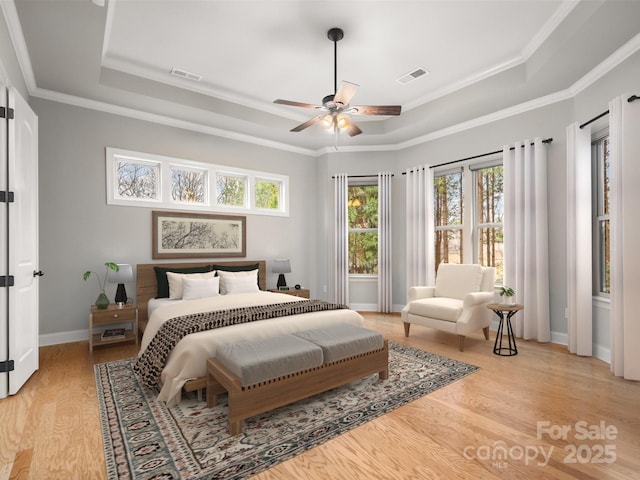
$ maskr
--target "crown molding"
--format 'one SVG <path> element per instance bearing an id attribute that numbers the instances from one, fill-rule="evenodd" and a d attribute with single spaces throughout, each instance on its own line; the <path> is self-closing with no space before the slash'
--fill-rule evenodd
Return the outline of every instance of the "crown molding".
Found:
<path id="1" fill-rule="evenodd" d="M 568 88 L 574 97 L 626 60 L 640 49 L 640 32 L 630 40 L 577 81 Z"/>
<path id="2" fill-rule="evenodd" d="M 314 150 L 295 146 L 262 138 L 205 125 L 147 112 L 139 110 L 61 93 L 49 90 L 37 88 L 31 95 L 35 97 L 107 113 L 136 119 L 206 134 L 238 141 L 296 153 L 308 156 L 314 156 Z"/>
<path id="3" fill-rule="evenodd" d="M 26 43 L 17 12 L 14 0 L 2 0 L 0 3 L 0 9 L 2 10 L 14 48 L 16 52 L 16 56 L 27 88 L 30 94 L 37 88 L 35 78 Z"/>

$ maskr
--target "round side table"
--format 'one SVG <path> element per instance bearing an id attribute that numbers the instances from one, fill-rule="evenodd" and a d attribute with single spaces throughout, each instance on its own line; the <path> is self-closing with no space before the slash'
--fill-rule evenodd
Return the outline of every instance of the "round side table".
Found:
<path id="1" fill-rule="evenodd" d="M 494 354 L 502 356 L 512 356 L 518 354 L 516 343 L 516 339 L 513 330 L 511 322 L 511 317 L 519 311 L 524 309 L 524 306 L 520 304 L 509 305 L 493 303 L 486 306 L 497 314 L 500 319 L 493 350 Z M 508 346 L 503 346 L 503 332 L 505 320 L 506 320 Z"/>

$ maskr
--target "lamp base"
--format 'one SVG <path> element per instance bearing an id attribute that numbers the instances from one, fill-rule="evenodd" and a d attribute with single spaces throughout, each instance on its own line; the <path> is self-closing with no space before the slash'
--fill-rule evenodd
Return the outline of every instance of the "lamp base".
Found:
<path id="1" fill-rule="evenodd" d="M 115 298 L 115 303 L 121 303 L 126 304 L 127 302 L 127 296 L 125 286 L 123 283 L 119 283 L 117 287 Z"/>
<path id="2" fill-rule="evenodd" d="M 283 273 L 280 273 L 278 277 L 277 286 L 278 288 L 286 286 L 286 282 L 285 277 Z"/>

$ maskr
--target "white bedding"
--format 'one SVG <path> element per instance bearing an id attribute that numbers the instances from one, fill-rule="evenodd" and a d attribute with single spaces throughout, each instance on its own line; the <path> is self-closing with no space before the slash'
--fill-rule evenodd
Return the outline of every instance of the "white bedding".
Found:
<path id="1" fill-rule="evenodd" d="M 158 398 L 171 406 L 181 402 L 181 388 L 187 380 L 206 376 L 206 363 L 208 358 L 215 356 L 218 347 L 223 344 L 269 337 L 280 334 L 341 323 L 348 323 L 362 326 L 364 322 L 362 316 L 353 310 L 340 309 L 287 316 L 219 328 L 186 336 L 175 346 L 161 375 L 162 387 Z M 217 296 L 193 300 L 173 300 L 162 302 L 149 315 L 149 320 L 142 339 L 140 354 L 145 351 L 151 340 L 164 322 L 174 317 L 194 313 L 257 305 L 301 301 L 305 299 L 286 294 L 260 291 L 261 292 Z"/>

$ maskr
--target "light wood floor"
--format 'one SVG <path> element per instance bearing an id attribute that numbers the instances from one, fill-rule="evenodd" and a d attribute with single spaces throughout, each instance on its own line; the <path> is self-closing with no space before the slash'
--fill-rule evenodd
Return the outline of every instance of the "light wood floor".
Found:
<path id="1" fill-rule="evenodd" d="M 619 379 L 610 374 L 608 365 L 598 360 L 570 355 L 562 346 L 518 341 L 519 356 L 499 357 L 492 354 L 493 341 L 484 340 L 481 332 L 467 339 L 464 352 L 459 352 L 457 337 L 413 325 L 410 337 L 405 339 L 399 316 L 366 314 L 366 323 L 392 340 L 481 366 L 481 370 L 256 476 L 260 480 L 281 479 L 478 479 L 515 478 L 640 479 L 640 384 Z M 137 353 L 134 345 L 99 348 L 90 356 L 87 341 L 40 348 L 40 368 L 17 395 L 0 401 L 0 478 L 45 479 L 105 479 L 105 469 L 93 371 L 93 364 L 133 356 Z M 570 429 L 564 438 L 551 439 L 548 433 L 538 434 L 538 422 L 546 422 L 553 434 L 566 424 Z M 603 422 L 608 430 L 609 439 L 581 439 L 583 429 L 597 435 Z M 540 448 L 551 456 L 547 463 Z M 616 458 L 612 463 L 597 463 Z"/>

